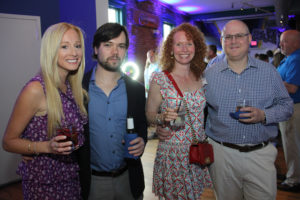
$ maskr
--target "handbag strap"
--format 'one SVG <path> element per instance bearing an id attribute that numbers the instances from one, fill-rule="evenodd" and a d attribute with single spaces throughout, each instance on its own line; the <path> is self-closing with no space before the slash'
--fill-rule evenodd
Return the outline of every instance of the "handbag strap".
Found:
<path id="1" fill-rule="evenodd" d="M 183 94 L 179 88 L 176 82 L 172 76 L 169 71 L 165 70 L 162 72 L 164 72 L 172 83 L 175 88 L 180 96 L 183 98 Z"/>
<path id="2" fill-rule="evenodd" d="M 192 135 L 193 139 L 192 140 L 192 144 L 198 144 L 199 141 L 198 141 L 196 137 L 195 130 L 192 125 L 192 120 L 190 114 L 190 113 L 186 100 L 184 98 L 183 94 L 179 88 L 176 82 L 172 76 L 169 71 L 165 70 L 163 71 L 172 83 L 175 88 L 180 96 L 182 97 L 184 104 L 184 106 L 186 110 L 189 121 L 190 126 L 192 131 Z"/>

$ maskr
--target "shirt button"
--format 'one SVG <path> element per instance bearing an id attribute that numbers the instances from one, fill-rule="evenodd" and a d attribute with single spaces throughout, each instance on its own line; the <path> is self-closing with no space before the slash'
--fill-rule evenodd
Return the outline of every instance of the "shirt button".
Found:
<path id="1" fill-rule="evenodd" d="M 243 136 L 243 139 L 245 139 L 245 136 Z"/>
<path id="2" fill-rule="evenodd" d="M 241 93 L 241 89 L 238 89 L 238 93 Z"/>
<path id="3" fill-rule="evenodd" d="M 113 138 L 113 135 L 109 136 L 112 138 Z"/>
<path id="4" fill-rule="evenodd" d="M 107 100 L 107 104 L 110 104 L 109 100 L 108 102 Z"/>
<path id="5" fill-rule="evenodd" d="M 113 154 L 115 154 L 115 151 L 112 151 Z"/>
<path id="6" fill-rule="evenodd" d="M 111 120 L 111 118 L 107 119 L 110 120 Z"/>

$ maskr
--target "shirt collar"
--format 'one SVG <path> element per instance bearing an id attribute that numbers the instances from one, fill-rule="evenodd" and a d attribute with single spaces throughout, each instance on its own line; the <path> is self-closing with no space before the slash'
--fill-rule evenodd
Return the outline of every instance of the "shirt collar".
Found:
<path id="1" fill-rule="evenodd" d="M 92 71 L 92 76 L 91 74 L 90 82 L 95 82 L 95 72 L 97 67 L 94 67 Z M 118 79 L 118 84 L 120 84 L 120 81 L 124 79 L 125 74 L 123 72 L 119 73 L 121 74 L 121 76 L 119 80 Z"/>
<path id="2" fill-rule="evenodd" d="M 300 49 L 295 50 L 292 54 L 291 54 L 288 56 L 287 57 L 295 55 L 297 55 L 297 57 L 300 53 Z"/>
<path id="3" fill-rule="evenodd" d="M 227 62 L 227 56 L 226 56 L 220 61 L 219 66 L 220 64 L 219 69 L 220 72 L 227 70 L 229 70 L 229 66 Z M 254 58 L 248 55 L 248 61 L 246 69 L 251 68 L 258 68 L 258 64 Z"/>

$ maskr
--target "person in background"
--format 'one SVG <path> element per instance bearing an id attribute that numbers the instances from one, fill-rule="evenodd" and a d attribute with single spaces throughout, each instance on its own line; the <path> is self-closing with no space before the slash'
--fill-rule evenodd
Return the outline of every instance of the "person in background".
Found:
<path id="1" fill-rule="evenodd" d="M 224 52 L 221 53 L 223 54 L 218 55 L 209 61 L 206 67 L 207 68 L 208 68 L 216 63 L 217 63 L 223 60 L 225 56 Z"/>
<path id="2" fill-rule="evenodd" d="M 280 48 L 279 51 L 275 51 L 274 54 L 272 64 L 277 68 L 280 64 L 282 60 L 283 60 L 285 56 L 281 53 Z"/>
<path id="3" fill-rule="evenodd" d="M 145 91 L 144 86 L 121 72 L 121 65 L 126 55 L 129 44 L 128 34 L 126 28 L 117 23 L 106 23 L 98 28 L 94 35 L 93 46 L 94 53 L 93 58 L 97 60 L 97 66 L 84 75 L 83 86 L 88 90 L 89 96 L 88 108 L 89 124 L 85 127 L 85 131 L 90 137 L 90 143 L 84 146 L 86 155 L 78 164 L 83 165 L 82 176 L 86 178 L 82 180 L 81 184 L 87 186 L 83 189 L 88 193 L 90 191 L 89 200 L 98 199 L 108 200 L 113 199 L 120 200 L 143 199 L 143 192 L 145 185 L 142 164 L 140 158 L 144 151 L 145 145 L 147 141 L 147 123 L 145 113 Z M 134 127 L 138 135 L 138 137 L 130 142 L 132 146 L 125 150 L 124 145 L 124 138 L 127 129 L 126 122 L 129 117 L 134 118 Z M 138 158 L 125 160 L 124 154 L 128 149 L 130 154 Z"/>
<path id="4" fill-rule="evenodd" d="M 205 187 L 211 187 L 211 181 L 207 167 L 200 167 L 199 165 L 189 164 L 189 150 L 193 136 L 192 128 L 195 129 L 196 138 L 201 141 L 205 140 L 204 125 L 204 110 L 206 103 L 203 87 L 204 83 L 202 79 L 202 74 L 205 68 L 204 58 L 206 53 L 206 47 L 203 34 L 198 28 L 187 23 L 183 23 L 171 31 L 164 43 L 162 49 L 161 67 L 164 72 L 155 72 L 151 81 L 146 110 L 147 119 L 150 124 L 164 125 L 164 128 L 160 127 L 170 134 L 166 137 L 159 141 L 154 165 L 153 178 L 153 192 L 161 199 L 199 199 Z M 185 112 L 184 117 L 185 122 L 182 127 L 176 128 L 170 124 L 177 118 L 180 107 Z M 165 73 L 167 70 L 174 79 L 183 95 L 183 98 Z M 192 123 L 188 122 L 189 116 L 190 115 Z M 188 103 L 185 105 L 184 99 Z"/>
<path id="5" fill-rule="evenodd" d="M 268 50 L 266 53 L 267 57 L 268 55 L 268 59 L 269 61 L 267 62 L 272 63 L 274 56 L 274 54 L 272 50 Z"/>
<path id="6" fill-rule="evenodd" d="M 254 59 L 248 54 L 250 44 L 252 37 L 246 24 L 239 20 L 231 20 L 224 26 L 221 36 L 221 44 L 226 56 L 223 60 L 217 63 L 206 70 L 205 75 L 207 83 L 205 87 L 208 107 L 208 115 L 205 132 L 210 139 L 209 142 L 213 145 L 215 162 L 210 167 L 210 172 L 213 182 L 216 199 L 228 199 L 232 200 L 249 199 L 276 199 L 276 169 L 274 164 L 277 154 L 276 148 L 269 141 L 277 136 L 278 132 L 277 123 L 286 120 L 291 116 L 293 111 L 292 102 L 277 71 L 271 64 Z M 235 112 L 238 100 L 248 101 L 249 104 L 239 110 L 245 112 L 232 117 L 231 112 Z"/>
<path id="7" fill-rule="evenodd" d="M 262 61 L 267 62 L 269 63 L 269 59 L 268 55 L 264 54 L 259 54 L 258 57 L 258 59 Z"/>
<path id="8" fill-rule="evenodd" d="M 150 82 L 149 83 L 152 74 L 153 72 L 157 72 L 161 70 L 160 69 L 158 65 L 157 58 L 158 60 L 158 54 L 156 50 L 152 49 L 147 52 L 147 58 L 144 70 L 144 84 L 146 92 L 146 96 L 147 98 L 148 94 Z"/>
<path id="9" fill-rule="evenodd" d="M 206 54 L 206 60 L 208 64 L 213 58 L 215 58 L 217 55 L 217 46 L 215 45 L 208 45 L 207 51 Z"/>
<path id="10" fill-rule="evenodd" d="M 22 178 L 22 183 L 23 195 L 25 200 L 39 199 L 70 199 L 74 200 L 81 199 L 79 177 L 79 167 L 75 150 L 84 144 L 83 125 L 87 123 L 87 114 L 84 104 L 84 100 L 87 96 L 86 91 L 82 88 L 81 83 L 85 68 L 84 45 L 83 35 L 79 27 L 66 23 L 59 23 L 49 27 L 45 32 L 42 39 L 40 57 L 41 71 L 24 86 L 17 100 L 3 137 L 3 148 L 7 151 L 25 155 L 25 157 L 19 165 L 17 172 Z M 58 129 L 62 127 L 70 127 L 79 136 L 72 141 L 65 141 L 67 136 L 59 135 Z"/>
<path id="11" fill-rule="evenodd" d="M 151 75 L 152 77 L 153 72 L 157 72 L 161 71 L 158 65 L 158 54 L 156 50 L 154 49 L 152 49 L 147 52 L 147 58 L 144 71 L 144 84 L 146 92 L 145 93 L 147 98 L 149 90 L 150 81 Z M 149 133 L 148 139 L 156 139 L 157 137 L 157 135 L 155 131 L 156 128 L 155 125 L 153 125 L 148 127 L 148 135 Z"/>
<path id="12" fill-rule="evenodd" d="M 280 39 L 280 45 L 281 51 L 286 57 L 280 64 L 277 69 L 280 74 L 286 88 L 290 96 L 293 100 L 294 104 L 294 113 L 290 119 L 286 121 L 279 123 L 281 134 L 283 148 L 287 167 L 286 179 L 279 185 L 278 184 L 278 189 L 282 190 L 295 192 L 300 191 L 300 88 L 299 90 L 300 83 L 300 32 L 295 30 L 289 30 L 282 33 Z"/>

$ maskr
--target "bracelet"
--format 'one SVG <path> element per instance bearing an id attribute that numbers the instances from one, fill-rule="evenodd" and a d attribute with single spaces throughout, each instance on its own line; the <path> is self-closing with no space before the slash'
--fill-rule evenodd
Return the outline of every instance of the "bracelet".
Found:
<path id="1" fill-rule="evenodd" d="M 31 141 L 29 141 L 28 146 L 28 152 L 31 152 Z"/>
<path id="2" fill-rule="evenodd" d="M 155 121 L 157 125 L 162 125 L 163 123 L 162 117 L 161 114 L 156 114 Z"/>

